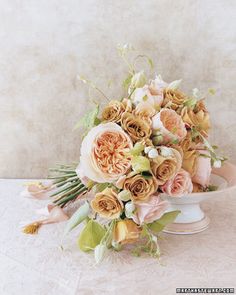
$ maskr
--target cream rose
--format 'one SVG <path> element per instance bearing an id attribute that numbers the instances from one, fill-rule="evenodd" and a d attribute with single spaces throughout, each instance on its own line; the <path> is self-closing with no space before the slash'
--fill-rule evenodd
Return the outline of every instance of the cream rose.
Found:
<path id="1" fill-rule="evenodd" d="M 80 164 L 77 171 L 77 174 L 80 175 L 79 171 L 82 170 L 82 175 L 94 181 L 99 183 L 112 182 L 116 181 L 120 176 L 125 174 L 131 165 L 131 158 L 126 154 L 128 149 L 129 151 L 133 146 L 132 142 L 128 135 L 123 131 L 121 127 L 114 123 L 104 123 L 106 124 L 101 124 L 91 129 L 83 140 L 81 148 Z"/>
<path id="2" fill-rule="evenodd" d="M 166 182 L 161 188 L 162 191 L 168 195 L 174 197 L 179 197 L 183 196 L 192 192 L 193 188 L 193 186 L 190 175 L 188 172 L 183 169 L 181 169 L 174 177 Z"/>
<path id="3" fill-rule="evenodd" d="M 101 192 L 96 194 L 94 199 L 91 201 L 91 205 L 92 209 L 102 217 L 104 218 L 111 219 L 115 219 L 119 217 L 123 209 L 123 203 L 118 199 L 118 195 L 117 194 L 114 190 L 110 188 L 106 188 L 105 190 Z"/>
<path id="4" fill-rule="evenodd" d="M 148 102 L 140 102 L 136 107 L 134 111 L 134 114 L 140 116 L 140 117 L 149 118 L 153 117 L 156 113 L 156 111 L 152 104 L 151 104 Z"/>
<path id="5" fill-rule="evenodd" d="M 180 169 L 182 165 L 182 159 L 181 155 L 176 149 L 164 147 L 159 147 L 158 152 L 160 155 L 151 161 L 151 169 L 159 184 L 163 185 L 166 181 L 173 177 Z"/>
<path id="6" fill-rule="evenodd" d="M 187 134 L 187 131 L 181 117 L 173 110 L 168 109 L 164 108 L 157 114 L 152 118 L 152 122 L 153 134 L 157 132 L 161 134 L 163 138 L 162 143 L 168 143 L 172 141 L 179 141 L 183 139 Z"/>

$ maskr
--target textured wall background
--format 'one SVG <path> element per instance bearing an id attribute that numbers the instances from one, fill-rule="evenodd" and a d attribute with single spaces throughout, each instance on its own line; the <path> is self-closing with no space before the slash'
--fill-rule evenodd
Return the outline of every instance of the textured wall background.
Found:
<path id="1" fill-rule="evenodd" d="M 236 99 L 235 95 L 236 85 L 235 79 L 236 57 L 236 0 L 147 0 L 143 1 L 131 0 L 39 0 L 0 0 L 0 114 L 1 118 L 0 129 L 0 177 L 43 177 L 47 175 L 47 167 L 59 162 L 70 162 L 79 158 L 80 133 L 72 130 L 77 120 L 89 107 L 86 88 L 76 81 L 76 75 L 80 73 L 95 81 L 111 98 L 119 97 L 122 91 L 120 81 L 124 76 L 126 68 L 117 55 L 116 48 L 117 43 L 132 43 L 139 51 L 150 55 L 155 62 L 156 70 L 168 81 L 180 78 L 185 80 L 184 89 L 189 90 L 195 87 L 205 90 L 213 86 L 217 91 L 216 96 L 208 98 L 208 105 L 212 114 L 214 129 L 212 133 L 213 141 L 221 146 L 223 151 L 236 161 L 235 147 L 236 143 Z M 114 83 L 110 89 L 106 87 L 108 79 L 113 79 Z M 95 93 L 94 98 L 99 99 Z"/>

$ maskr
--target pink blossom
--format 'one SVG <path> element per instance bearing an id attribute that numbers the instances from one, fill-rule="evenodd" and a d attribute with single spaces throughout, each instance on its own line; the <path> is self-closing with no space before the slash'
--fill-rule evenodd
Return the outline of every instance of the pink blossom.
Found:
<path id="1" fill-rule="evenodd" d="M 174 177 L 170 179 L 162 186 L 161 185 L 161 190 L 168 195 L 172 197 L 179 197 L 183 196 L 192 192 L 193 188 L 193 186 L 190 175 L 188 172 L 183 169 L 181 169 Z"/>
<path id="2" fill-rule="evenodd" d="M 165 212 L 168 206 L 168 202 L 166 201 L 162 201 L 159 196 L 160 195 L 152 195 L 146 202 L 142 202 L 135 204 L 136 209 L 135 213 L 132 217 L 135 223 L 139 224 L 146 223 L 151 223 L 156 220 L 160 218 Z"/>

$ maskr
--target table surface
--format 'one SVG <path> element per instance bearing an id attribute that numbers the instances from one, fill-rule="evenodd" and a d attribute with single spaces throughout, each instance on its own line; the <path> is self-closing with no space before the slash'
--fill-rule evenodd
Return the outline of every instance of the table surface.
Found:
<path id="1" fill-rule="evenodd" d="M 163 254 L 161 261 L 146 257 L 137 258 L 130 255 L 126 252 L 113 253 L 99 266 L 94 265 L 93 255 L 80 252 L 76 245 L 76 239 L 78 235 L 78 229 L 74 230 L 62 243 L 62 235 L 65 223 L 43 226 L 37 235 L 24 235 L 21 231 L 22 222 L 32 221 L 36 218 L 35 210 L 44 207 L 45 201 L 24 198 L 19 195 L 26 180 L 0 180 L 0 295 L 38 295 L 62 295 L 92 295 L 97 294 L 108 295 L 124 294 L 169 295 L 176 294 L 176 288 L 183 287 L 236 287 L 236 203 L 235 192 L 227 195 L 223 195 L 213 200 L 209 200 L 203 203 L 203 208 L 211 220 L 210 227 L 204 232 L 193 235 L 182 236 L 163 234 L 160 243 Z"/>

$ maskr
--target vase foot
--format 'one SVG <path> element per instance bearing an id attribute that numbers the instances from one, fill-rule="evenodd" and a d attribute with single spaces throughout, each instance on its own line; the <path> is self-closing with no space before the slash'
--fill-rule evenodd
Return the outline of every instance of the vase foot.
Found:
<path id="1" fill-rule="evenodd" d="M 164 232 L 170 234 L 177 234 L 181 235 L 194 234 L 199 233 L 207 229 L 209 225 L 210 220 L 206 215 L 202 220 L 190 223 L 173 223 L 167 226 L 166 227 L 163 231 Z"/>

